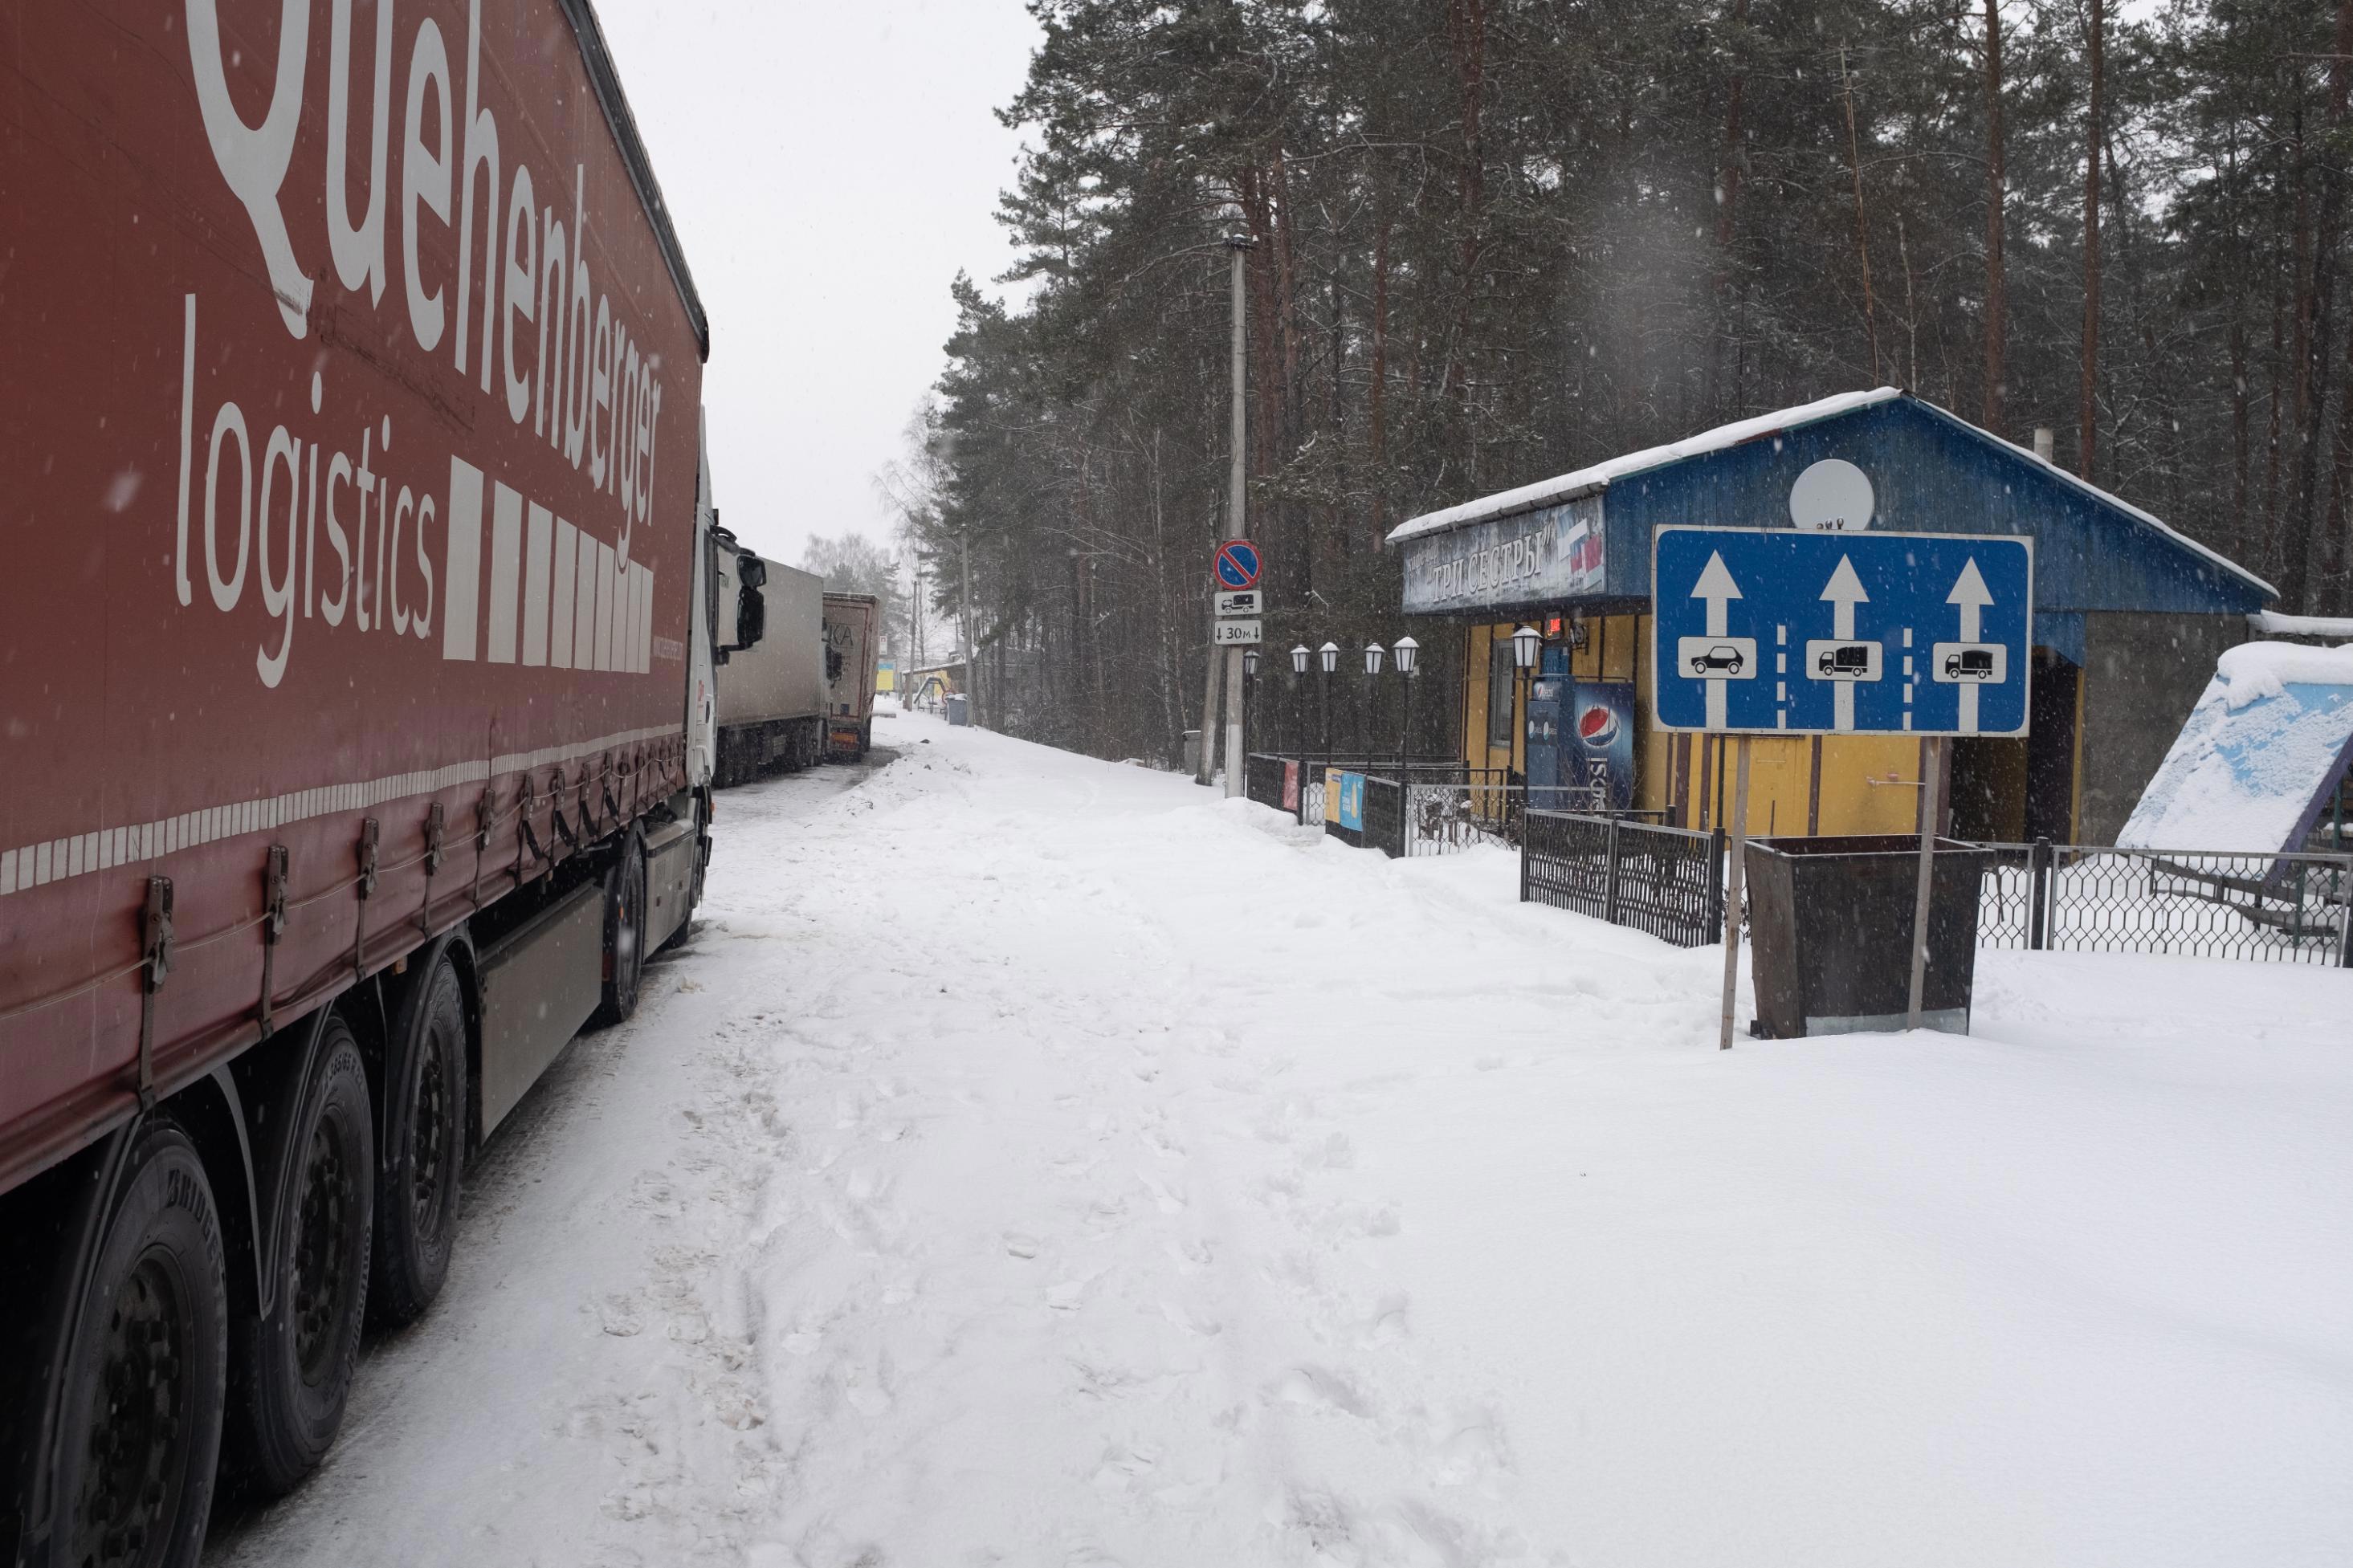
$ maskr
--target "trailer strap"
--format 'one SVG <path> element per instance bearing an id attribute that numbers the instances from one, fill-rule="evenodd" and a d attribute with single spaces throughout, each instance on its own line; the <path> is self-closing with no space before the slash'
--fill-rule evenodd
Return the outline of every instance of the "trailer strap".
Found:
<path id="1" fill-rule="evenodd" d="M 137 1090 L 142 1110 L 151 1109 L 153 1102 L 153 1064 L 155 996 L 169 973 L 173 953 L 174 883 L 168 877 L 149 877 L 143 918 L 144 976 L 137 1071 Z"/>

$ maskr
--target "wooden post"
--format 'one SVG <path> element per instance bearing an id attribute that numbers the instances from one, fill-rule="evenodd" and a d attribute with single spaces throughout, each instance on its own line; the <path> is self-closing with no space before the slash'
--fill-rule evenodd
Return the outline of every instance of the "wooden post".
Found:
<path id="1" fill-rule="evenodd" d="M 1745 887 L 1745 853 L 1747 827 L 1751 740 L 1744 733 L 1737 737 L 1726 897 L 1725 910 L 1725 966 L 1720 1023 L 1720 1049 L 1732 1049 L 1734 1036 L 1741 913 Z"/>
<path id="2" fill-rule="evenodd" d="M 1922 1028 L 1926 967 L 1928 951 L 1935 844 L 1940 814 L 1946 740 L 1939 735 L 1927 741 L 1926 775 L 1923 784 L 1919 867 L 1915 900 L 1914 942 L 1909 985 L 1906 1028 Z"/>

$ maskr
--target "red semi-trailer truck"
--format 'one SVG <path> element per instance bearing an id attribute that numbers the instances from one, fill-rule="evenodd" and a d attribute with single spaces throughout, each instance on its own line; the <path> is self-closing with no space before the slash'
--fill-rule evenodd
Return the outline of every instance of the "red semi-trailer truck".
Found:
<path id="1" fill-rule="evenodd" d="M 718 598 L 723 554 L 700 431 L 705 318 L 587 0 L 90 0 L 20 7 L 0 40 L 0 1563 L 193 1563 L 216 1483 L 282 1491 L 318 1462 L 336 1432 L 363 1326 L 421 1313 L 448 1267 L 463 1164 L 589 1015 L 628 1016 L 648 952 L 684 929 L 707 860 L 714 653 L 757 634 L 757 587 Z"/>

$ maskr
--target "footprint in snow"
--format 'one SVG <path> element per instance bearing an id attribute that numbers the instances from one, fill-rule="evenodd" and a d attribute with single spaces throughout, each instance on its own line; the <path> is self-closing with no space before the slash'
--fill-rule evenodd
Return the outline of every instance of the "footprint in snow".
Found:
<path id="1" fill-rule="evenodd" d="M 1173 1215 L 1182 1212 L 1187 1206 L 1187 1201 L 1182 1192 L 1170 1184 L 1161 1181 L 1146 1171 L 1138 1168 L 1135 1173 L 1142 1184 L 1153 1195 L 1161 1214 Z"/>
<path id="2" fill-rule="evenodd" d="M 1203 1337 L 1213 1337 L 1221 1332 L 1221 1325 L 1218 1321 L 1203 1316 L 1178 1303 L 1162 1302 L 1162 1310 L 1168 1321 L 1189 1333 Z"/>
<path id="3" fill-rule="evenodd" d="M 1282 1403 L 1331 1408 L 1358 1418 L 1369 1418 L 1373 1413 L 1372 1401 L 1345 1373 L 1304 1363 L 1285 1373 L 1269 1390 L 1270 1397 Z"/>

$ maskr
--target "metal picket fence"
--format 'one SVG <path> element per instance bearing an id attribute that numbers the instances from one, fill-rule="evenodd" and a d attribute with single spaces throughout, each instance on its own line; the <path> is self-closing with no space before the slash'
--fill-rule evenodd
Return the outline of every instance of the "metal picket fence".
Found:
<path id="1" fill-rule="evenodd" d="M 1522 848 L 1521 900 L 1579 912 L 1642 931 L 1680 947 L 1703 946 L 1720 940 L 1724 920 L 1725 839 L 1721 834 L 1662 826 L 1625 816 L 1539 810 L 1526 813 Z"/>

